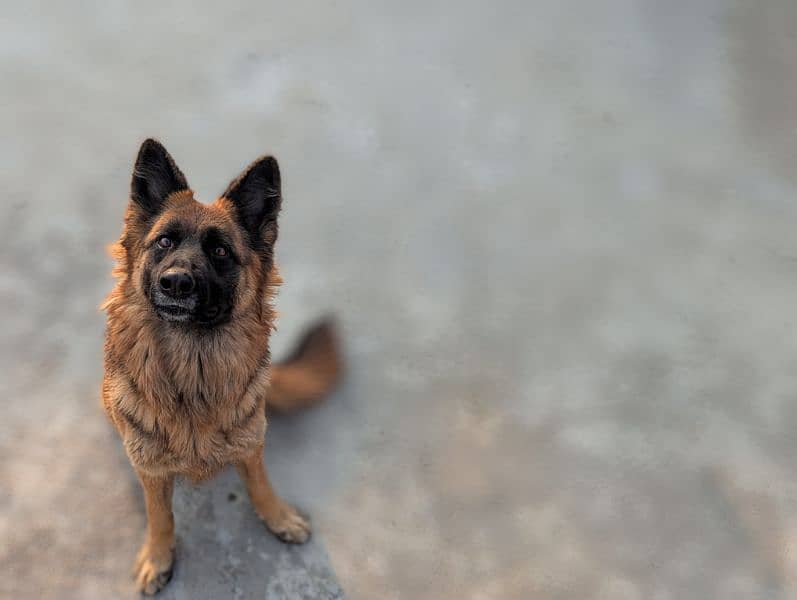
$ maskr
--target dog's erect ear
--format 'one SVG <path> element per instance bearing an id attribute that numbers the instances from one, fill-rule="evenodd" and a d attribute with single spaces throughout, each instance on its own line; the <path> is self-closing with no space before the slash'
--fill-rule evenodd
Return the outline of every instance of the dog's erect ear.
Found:
<path id="1" fill-rule="evenodd" d="M 153 139 L 147 139 L 143 143 L 139 151 L 133 171 L 131 186 L 131 199 L 148 214 L 157 214 L 161 209 L 164 201 L 172 193 L 189 188 L 186 179 L 162 144 Z"/>
<path id="2" fill-rule="evenodd" d="M 265 233 L 265 229 L 275 224 L 281 203 L 281 181 L 279 167 L 276 159 L 270 156 L 266 156 L 257 160 L 248 167 L 239 177 L 232 181 L 222 196 L 232 201 L 237 210 L 239 221 L 250 234 L 256 238 Z"/>

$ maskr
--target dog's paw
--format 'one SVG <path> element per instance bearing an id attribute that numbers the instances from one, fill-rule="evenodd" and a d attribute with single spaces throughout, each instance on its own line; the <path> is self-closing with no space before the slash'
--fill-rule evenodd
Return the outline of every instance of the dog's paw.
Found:
<path id="1" fill-rule="evenodd" d="M 301 544 L 305 542 L 309 539 L 311 531 L 310 523 L 294 508 L 286 503 L 280 502 L 274 510 L 270 511 L 269 515 L 263 517 L 268 529 L 283 542 Z"/>
<path id="2" fill-rule="evenodd" d="M 139 590 L 146 595 L 154 595 L 166 586 L 172 577 L 174 560 L 172 548 L 159 549 L 145 542 L 138 555 L 133 571 Z"/>

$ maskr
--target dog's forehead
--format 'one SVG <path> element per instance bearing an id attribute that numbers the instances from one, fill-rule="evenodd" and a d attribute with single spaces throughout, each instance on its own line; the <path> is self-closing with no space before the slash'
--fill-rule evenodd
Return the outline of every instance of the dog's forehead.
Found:
<path id="1" fill-rule="evenodd" d="M 152 227 L 152 233 L 157 236 L 157 232 L 171 226 L 179 226 L 185 235 L 190 236 L 200 234 L 204 231 L 213 228 L 224 233 L 237 245 L 243 242 L 240 228 L 234 216 L 226 205 L 217 203 L 209 205 L 199 202 L 190 193 L 182 193 L 174 195 L 168 199 L 160 215 Z"/>

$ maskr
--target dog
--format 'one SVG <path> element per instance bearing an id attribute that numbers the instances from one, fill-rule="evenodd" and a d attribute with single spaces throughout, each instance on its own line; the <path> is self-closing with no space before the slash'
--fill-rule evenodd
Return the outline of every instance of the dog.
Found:
<path id="1" fill-rule="evenodd" d="M 311 328 L 285 362 L 271 365 L 268 340 L 275 325 L 274 296 L 282 280 L 274 256 L 282 198 L 278 160 L 264 155 L 242 172 L 213 204 L 199 203 L 172 158 L 160 142 L 149 138 L 141 145 L 133 171 L 130 196 L 120 240 L 113 246 L 115 286 L 102 307 L 107 314 L 102 405 L 123 441 L 125 451 L 143 487 L 147 519 L 147 533 L 133 569 L 139 589 L 147 595 L 156 593 L 170 581 L 174 562 L 174 527 L 171 502 L 175 478 L 181 476 L 196 482 L 212 476 L 228 463 L 236 465 L 257 513 L 271 532 L 284 542 L 304 543 L 311 533 L 308 521 L 273 491 L 262 457 L 268 412 L 285 412 L 313 404 L 335 387 L 342 370 L 337 333 L 331 320 L 323 320 Z"/>

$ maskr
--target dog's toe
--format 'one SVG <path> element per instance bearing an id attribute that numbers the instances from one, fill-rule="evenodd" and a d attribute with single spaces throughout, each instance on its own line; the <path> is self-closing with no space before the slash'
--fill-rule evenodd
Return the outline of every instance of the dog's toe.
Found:
<path id="1" fill-rule="evenodd" d="M 172 549 L 157 551 L 145 545 L 139 553 L 134 570 L 134 574 L 137 582 L 138 589 L 145 595 L 153 595 L 157 593 L 167 585 L 172 578 L 174 561 Z"/>
<path id="2" fill-rule="evenodd" d="M 309 521 L 302 516 L 296 509 L 286 504 L 282 504 L 279 509 L 274 515 L 264 519 L 269 529 L 283 542 L 299 544 L 305 543 L 309 539 L 311 532 L 311 527 Z"/>

